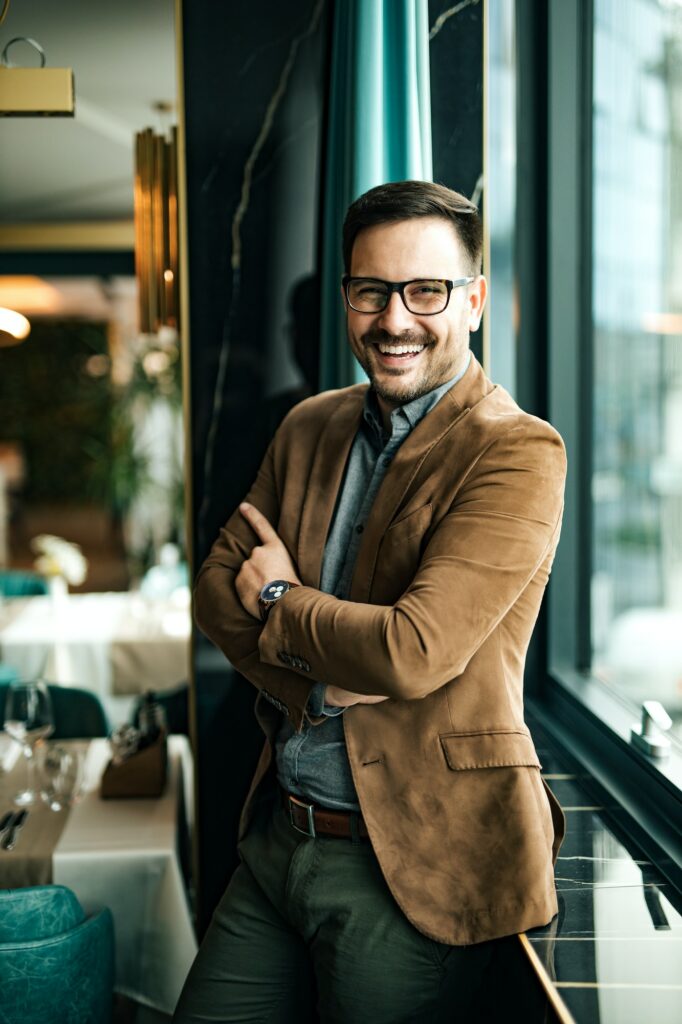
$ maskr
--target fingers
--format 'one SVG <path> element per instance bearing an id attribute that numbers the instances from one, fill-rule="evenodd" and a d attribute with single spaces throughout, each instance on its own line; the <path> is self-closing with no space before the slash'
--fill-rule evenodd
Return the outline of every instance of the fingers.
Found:
<path id="1" fill-rule="evenodd" d="M 281 543 L 279 536 L 263 514 L 251 504 L 244 502 L 239 505 L 239 511 L 247 521 L 259 538 L 262 544 L 276 541 Z"/>
<path id="2" fill-rule="evenodd" d="M 347 707 L 359 704 L 374 704 L 382 702 L 390 698 L 382 695 L 363 695 L 329 684 L 325 690 L 324 700 L 327 705 L 338 707 Z"/>

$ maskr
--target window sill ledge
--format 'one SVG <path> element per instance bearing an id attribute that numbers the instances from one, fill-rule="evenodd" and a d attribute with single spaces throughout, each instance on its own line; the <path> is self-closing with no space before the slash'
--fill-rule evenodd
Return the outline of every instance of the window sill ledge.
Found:
<path id="1" fill-rule="evenodd" d="M 682 755 L 674 744 L 669 758 L 658 762 L 631 745 L 629 729 L 638 716 L 600 681 L 572 670 L 553 667 L 541 694 L 527 699 L 527 704 L 544 728 L 566 749 L 569 754 L 594 780 L 595 790 L 605 793 L 623 809 L 623 819 L 621 823 L 674 886 L 682 892 Z"/>

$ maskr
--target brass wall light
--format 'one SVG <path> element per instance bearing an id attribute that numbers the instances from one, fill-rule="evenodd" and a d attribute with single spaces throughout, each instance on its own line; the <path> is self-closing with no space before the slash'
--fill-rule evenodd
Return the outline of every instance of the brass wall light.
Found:
<path id="1" fill-rule="evenodd" d="M 6 44 L 0 56 L 0 116 L 75 116 L 73 72 L 71 68 L 47 68 L 45 52 L 38 42 L 32 38 L 19 36 L 12 39 Z M 24 42 L 34 49 L 40 57 L 40 67 L 16 67 L 9 62 L 9 49 L 18 42 Z M 0 24 L 5 20 L 9 6 L 9 0 L 0 1 L 2 7 L 0 11 Z"/>
<path id="2" fill-rule="evenodd" d="M 156 333 L 163 327 L 177 330 L 179 320 L 178 301 L 178 238 L 177 129 L 172 127 L 169 139 L 148 128 L 135 136 L 135 182 L 134 195 L 136 276 L 138 281 L 139 325 L 141 333 Z"/>

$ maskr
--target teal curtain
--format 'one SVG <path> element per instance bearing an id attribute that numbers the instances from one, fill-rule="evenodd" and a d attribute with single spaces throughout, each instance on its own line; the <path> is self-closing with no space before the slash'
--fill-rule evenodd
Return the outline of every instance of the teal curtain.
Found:
<path id="1" fill-rule="evenodd" d="M 330 97 L 323 210 L 323 225 L 320 384 L 322 391 L 367 379 L 351 353 L 346 340 L 345 319 L 340 292 L 342 270 L 341 229 L 347 207 L 359 195 L 378 184 L 409 179 L 432 180 L 428 22 L 428 0 L 336 0 L 334 16 Z"/>

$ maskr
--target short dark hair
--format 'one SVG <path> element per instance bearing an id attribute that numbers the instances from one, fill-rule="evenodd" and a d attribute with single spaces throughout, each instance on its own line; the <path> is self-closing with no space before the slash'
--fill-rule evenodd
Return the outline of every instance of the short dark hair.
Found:
<path id="1" fill-rule="evenodd" d="M 425 181 L 410 180 L 383 184 L 369 190 L 357 198 L 349 207 L 343 225 L 343 255 L 345 272 L 350 274 L 352 249 L 357 236 L 364 229 L 375 225 L 421 217 L 439 217 L 451 222 L 462 244 L 469 263 L 468 271 L 476 276 L 481 270 L 483 236 L 482 225 L 476 205 L 463 195 L 440 184 Z"/>

